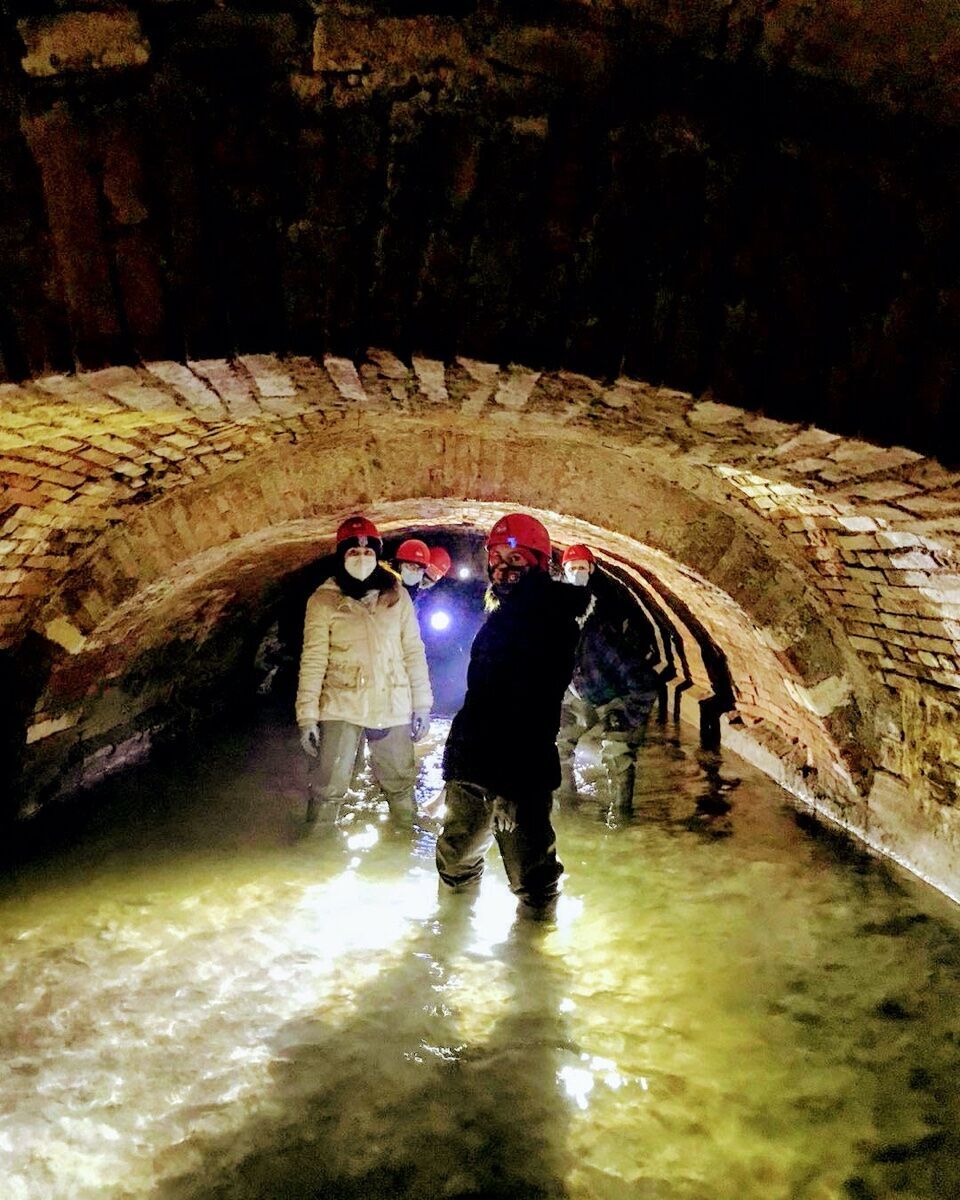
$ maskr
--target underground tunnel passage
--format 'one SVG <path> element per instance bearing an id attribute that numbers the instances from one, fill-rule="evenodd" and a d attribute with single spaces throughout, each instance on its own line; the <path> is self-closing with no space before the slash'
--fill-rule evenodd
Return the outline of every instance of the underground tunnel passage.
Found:
<path id="1" fill-rule="evenodd" d="M 19 1197 L 634 1197 L 942 1197 L 960 1193 L 956 1028 L 960 967 L 958 828 L 960 649 L 958 416 L 957 21 L 947 5 L 742 3 L 427 4 L 78 3 L 9 1 L 0 20 L 0 668 L 6 843 L 0 923 L 4 945 L 0 1148 L 7 1191 Z M 435 690 L 434 728 L 418 750 L 420 822 L 413 840 L 398 836 L 365 770 L 334 824 L 304 826 L 304 761 L 284 690 L 263 688 L 271 631 L 350 513 L 366 513 L 388 540 L 420 535 L 469 556 L 474 580 L 444 585 L 471 629 L 479 625 L 484 532 L 511 510 L 540 518 L 558 546 L 594 547 L 606 588 L 642 613 L 652 638 L 658 699 L 644 727 L 629 806 L 617 802 L 595 737 L 579 746 L 575 796 L 559 797 L 554 820 L 566 872 L 555 924 L 523 925 L 494 856 L 473 904 L 438 895 L 433 857 L 442 742 L 460 700 L 469 630 L 454 624 L 459 666 L 443 684 L 441 636 L 424 627 Z"/>
<path id="2" fill-rule="evenodd" d="M 890 629 L 879 581 L 949 635 L 941 598 L 952 551 L 894 499 L 877 514 L 875 484 L 912 478 L 907 496 L 937 497 L 947 474 L 914 452 L 885 450 L 643 384 L 458 360 L 448 365 L 373 349 L 361 362 L 247 356 L 201 369 L 161 363 L 35 381 L 3 397 L 16 462 L 41 464 L 45 446 L 91 468 L 84 480 L 59 463 L 59 492 L 7 515 L 9 537 L 41 538 L 7 632 L 8 703 L 19 705 L 17 832 L 7 856 L 3 905 L 9 1175 L 26 1195 L 492 1196 L 714 1195 L 948 1193 L 959 1179 L 951 1025 L 960 978 L 957 908 L 891 863 L 896 858 L 950 895 L 955 880 L 949 806 L 934 805 L 956 726 L 912 721 L 903 698 L 930 714 L 947 686 L 909 674 L 920 647 L 882 655 L 860 631 Z M 619 804 L 590 737 L 577 750 L 578 799 L 559 803 L 554 819 L 566 875 L 554 925 L 516 924 L 514 899 L 493 859 L 473 904 L 437 894 L 432 818 L 399 839 L 366 771 L 331 824 L 305 825 L 305 767 L 288 701 L 259 691 L 258 647 L 352 511 L 370 515 L 392 549 L 411 533 L 443 544 L 482 581 L 484 535 L 498 517 L 518 508 L 542 519 L 557 546 L 588 542 L 604 575 L 649 621 L 664 697 L 647 722 L 629 806 Z M 449 720 L 441 704 L 419 759 L 418 803 L 425 813 L 440 787 L 439 757 Z M 480 584 L 450 575 L 441 585 L 479 622 Z M 854 847 L 837 824 L 886 853 L 886 862 Z M 809 474 L 811 446 L 829 466 L 832 480 Z M 883 674 L 897 671 L 898 708 Z"/>

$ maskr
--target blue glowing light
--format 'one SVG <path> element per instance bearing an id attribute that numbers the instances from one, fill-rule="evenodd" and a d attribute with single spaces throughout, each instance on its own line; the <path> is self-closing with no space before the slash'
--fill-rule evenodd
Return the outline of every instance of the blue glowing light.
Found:
<path id="1" fill-rule="evenodd" d="M 429 624 L 432 629 L 439 632 L 445 630 L 450 626 L 451 620 L 450 615 L 446 612 L 442 610 L 436 610 L 429 616 Z"/>

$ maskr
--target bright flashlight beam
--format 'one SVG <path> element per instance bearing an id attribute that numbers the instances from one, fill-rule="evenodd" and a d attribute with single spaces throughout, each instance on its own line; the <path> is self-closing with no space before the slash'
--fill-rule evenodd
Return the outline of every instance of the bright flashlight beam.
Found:
<path id="1" fill-rule="evenodd" d="M 471 575 L 471 571 L 469 567 L 465 566 L 461 566 L 458 571 L 458 578 L 462 580 L 470 579 Z"/>
<path id="2" fill-rule="evenodd" d="M 431 628 L 437 631 L 441 631 L 445 630 L 449 627 L 451 619 L 448 613 L 441 610 L 437 610 L 432 613 L 429 619 Z"/>

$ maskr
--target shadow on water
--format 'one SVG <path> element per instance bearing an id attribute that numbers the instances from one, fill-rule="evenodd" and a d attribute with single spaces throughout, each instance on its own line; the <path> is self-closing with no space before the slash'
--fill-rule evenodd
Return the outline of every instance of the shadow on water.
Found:
<path id="1" fill-rule="evenodd" d="M 561 1059 L 573 1056 L 559 1003 L 564 993 L 563 965 L 544 951 L 542 926 L 517 920 L 493 958 L 470 953 L 472 898 L 465 896 L 440 897 L 435 913 L 417 925 L 400 961 L 359 992 L 348 1018 L 341 1023 L 332 1012 L 303 1016 L 283 1026 L 273 1040 L 272 1092 L 261 1096 L 262 1111 L 232 1135 L 192 1139 L 194 1168 L 162 1183 L 153 1194 L 156 1200 L 309 1200 L 422 1200 L 442 1196 L 457 1200 L 560 1200 L 566 1196 L 568 1103 L 560 1094 L 557 1071 Z M 452 994 L 467 975 L 506 970 L 507 991 L 498 1007 L 488 997 L 468 990 L 459 1005 Z M 475 1004 L 490 1006 L 492 1024 L 483 1036 L 471 1038 L 461 1022 L 469 1022 Z"/>

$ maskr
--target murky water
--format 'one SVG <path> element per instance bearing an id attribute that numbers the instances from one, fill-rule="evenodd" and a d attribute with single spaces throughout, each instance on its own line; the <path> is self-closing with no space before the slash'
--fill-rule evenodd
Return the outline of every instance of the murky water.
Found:
<path id="1" fill-rule="evenodd" d="M 150 767 L 101 788 L 91 817 L 59 832 L 9 869 L 0 904 L 2 944 L 0 1163 L 5 1198 L 208 1200 L 324 1197 L 351 1200 L 511 1197 L 814 1200 L 960 1196 L 960 912 L 939 896 L 797 815 L 784 793 L 735 758 L 720 760 L 654 728 L 643 752 L 633 816 L 617 815 L 587 763 L 583 805 L 556 815 L 561 852 L 568 874 L 555 928 L 517 923 L 495 852 L 478 898 L 438 898 L 429 833 L 414 843 L 392 835 L 378 805 L 358 796 L 334 824 L 303 834 L 297 735 L 270 720 L 211 745 L 200 740 L 162 770 Z M 436 784 L 437 741 L 424 764 L 427 791 Z"/>

